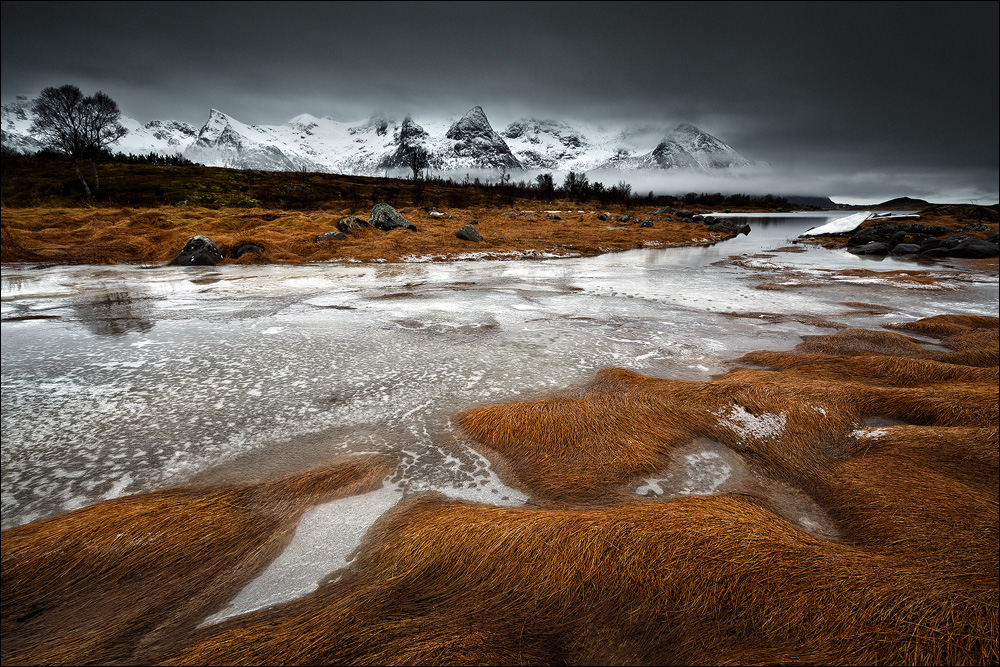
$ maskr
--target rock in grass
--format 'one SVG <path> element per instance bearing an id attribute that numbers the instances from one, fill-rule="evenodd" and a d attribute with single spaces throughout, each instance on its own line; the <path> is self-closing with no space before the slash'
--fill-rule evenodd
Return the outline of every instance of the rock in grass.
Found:
<path id="1" fill-rule="evenodd" d="M 474 226 L 470 224 L 467 224 L 460 228 L 455 232 L 456 237 L 460 239 L 475 242 L 480 242 L 484 240 L 483 238 Z"/>
<path id="2" fill-rule="evenodd" d="M 236 259 L 245 254 L 251 253 L 260 254 L 265 253 L 265 248 L 259 244 L 253 243 L 244 243 L 231 250 L 230 255 L 231 258 Z"/>
<path id="3" fill-rule="evenodd" d="M 366 220 L 353 216 L 348 216 L 340 219 L 336 224 L 338 230 L 343 233 L 370 226 Z"/>
<path id="4" fill-rule="evenodd" d="M 400 227 L 416 231 L 415 225 L 407 220 L 389 204 L 384 203 L 380 203 L 375 205 L 369 217 L 368 224 L 381 230 L 388 231 Z"/>
<path id="5" fill-rule="evenodd" d="M 215 242 L 209 238 L 201 235 L 197 235 L 189 239 L 181 251 L 168 265 L 181 266 L 213 266 L 223 260 L 223 256 Z"/>
<path id="6" fill-rule="evenodd" d="M 331 231 L 320 235 L 316 237 L 314 242 L 318 243 L 326 241 L 339 240 L 343 240 L 348 238 L 344 233 L 337 231 Z"/>
<path id="7" fill-rule="evenodd" d="M 886 243 L 874 241 L 848 250 L 849 253 L 857 255 L 879 255 L 883 256 L 888 254 L 890 250 L 890 246 Z"/>

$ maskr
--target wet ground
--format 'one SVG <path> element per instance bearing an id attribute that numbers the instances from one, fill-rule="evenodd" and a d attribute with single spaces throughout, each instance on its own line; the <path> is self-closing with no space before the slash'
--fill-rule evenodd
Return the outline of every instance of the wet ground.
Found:
<path id="1" fill-rule="evenodd" d="M 943 313 L 998 314 L 998 277 L 970 273 L 957 264 L 920 265 L 890 258 L 878 261 L 791 242 L 799 233 L 841 214 L 793 214 L 785 216 L 748 216 L 753 232 L 707 248 L 651 249 L 573 259 L 406 264 L 198 267 L 2 267 L 2 526 L 7 528 L 106 499 L 182 483 L 261 479 L 317 465 L 339 455 L 375 452 L 396 457 L 401 462 L 385 487 L 354 508 L 317 509 L 302 525 L 330 525 L 329 514 L 345 517 L 325 559 L 344 560 L 371 521 L 405 494 L 432 488 L 453 497 L 497 504 L 523 504 L 526 494 L 502 484 L 485 459 L 458 436 L 450 420 L 464 408 L 531 396 L 583 382 L 597 369 L 614 365 L 661 378 L 703 379 L 726 370 L 747 351 L 791 349 L 807 334 L 830 333 L 832 324 L 869 328 Z M 648 496 L 715 492 L 741 464 L 710 444 L 687 453 L 661 478 L 651 478 L 635 492 Z M 235 601 L 231 614 L 258 607 L 313 585 L 329 567 L 297 584 L 266 586 Z M 922 275 L 920 280 L 899 279 L 899 271 Z"/>

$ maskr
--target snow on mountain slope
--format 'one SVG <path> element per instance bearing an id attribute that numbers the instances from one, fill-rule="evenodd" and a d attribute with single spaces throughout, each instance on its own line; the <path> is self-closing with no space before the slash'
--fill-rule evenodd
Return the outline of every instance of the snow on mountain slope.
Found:
<path id="1" fill-rule="evenodd" d="M 109 150 L 140 154 L 178 154 L 204 165 L 244 169 L 320 171 L 364 175 L 398 174 L 410 171 L 404 146 L 421 146 L 427 153 L 430 171 L 442 173 L 473 170 L 502 171 L 624 171 L 677 169 L 697 171 L 712 171 L 756 164 L 727 144 L 689 124 L 680 124 L 664 136 L 663 129 L 643 128 L 614 129 L 559 120 L 519 119 L 497 133 L 482 108 L 477 105 L 455 120 L 418 122 L 408 115 L 401 123 L 378 113 L 360 122 L 348 123 L 302 114 L 281 125 L 249 125 L 213 108 L 206 122 L 200 129 L 183 122 L 158 120 L 143 124 L 129 117 L 120 118 L 129 133 Z M 31 100 L 21 95 L 14 102 L 1 106 L 2 145 L 23 152 L 36 152 L 41 146 L 31 135 Z M 656 136 L 663 137 L 651 151 Z"/>
<path id="2" fill-rule="evenodd" d="M 618 156 L 597 168 L 604 170 L 690 169 L 705 171 L 751 166 L 755 163 L 741 154 L 726 143 L 690 124 L 680 124 L 667 134 L 651 152 L 636 156 Z"/>
<path id="3" fill-rule="evenodd" d="M 509 125 L 502 133 L 515 155 L 526 169 L 539 170 L 560 170 L 582 172 L 600 168 L 612 162 L 629 159 L 642 149 L 648 149 L 648 138 L 649 128 L 631 128 L 623 130 L 612 130 L 602 125 L 589 125 L 556 120 L 543 120 L 531 118 L 523 118 Z"/>
<path id="4" fill-rule="evenodd" d="M 5 147 L 21 153 L 32 153 L 41 149 L 40 143 L 30 135 L 29 129 L 32 122 L 31 108 L 32 102 L 25 96 L 18 96 L 14 101 L 0 106 L 0 142 Z"/>
<path id="5" fill-rule="evenodd" d="M 151 153 L 170 155 L 182 153 L 198 135 L 198 128 L 184 122 L 154 120 L 142 125 L 134 119 L 124 117 L 119 120 L 129 132 L 118 142 L 113 150 L 140 155 Z"/>

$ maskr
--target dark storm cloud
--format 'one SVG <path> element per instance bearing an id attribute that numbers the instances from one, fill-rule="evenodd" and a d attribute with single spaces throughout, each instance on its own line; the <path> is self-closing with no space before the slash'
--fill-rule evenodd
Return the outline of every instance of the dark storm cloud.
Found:
<path id="1" fill-rule="evenodd" d="M 479 103 L 498 127 L 523 115 L 668 126 L 684 121 L 696 124 L 753 157 L 790 172 L 850 182 L 852 175 L 930 173 L 966 174 L 983 192 L 997 192 L 998 132 L 998 3 L 318 3 L 173 3 L 3 3 L 3 100 L 47 86 L 74 82 L 86 91 L 102 89 L 119 101 L 125 113 L 138 119 L 177 118 L 199 126 L 213 106 L 247 123 L 281 123 L 303 111 L 352 121 L 382 109 L 426 119 L 454 116 Z"/>

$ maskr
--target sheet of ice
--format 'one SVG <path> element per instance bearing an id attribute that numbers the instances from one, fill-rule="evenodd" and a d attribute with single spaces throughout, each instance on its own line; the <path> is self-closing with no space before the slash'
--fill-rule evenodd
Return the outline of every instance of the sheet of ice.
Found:
<path id="1" fill-rule="evenodd" d="M 651 493 L 656 496 L 662 496 L 672 491 L 675 495 L 713 495 L 733 474 L 733 468 L 721 452 L 710 449 L 683 454 L 669 472 L 681 479 L 673 479 L 669 476 L 656 478 L 645 478 L 644 483 L 638 486 L 635 491 L 638 495 L 647 496 Z"/>
<path id="2" fill-rule="evenodd" d="M 753 469 L 740 454 L 716 441 L 705 439 L 699 439 L 671 453 L 671 463 L 656 476 L 646 478 L 633 490 L 636 494 L 652 501 L 669 500 L 693 496 L 708 496 L 730 493 L 753 496 L 761 499 L 774 511 L 791 523 L 820 537 L 834 540 L 838 535 L 838 528 L 823 509 L 807 494 L 800 489 L 769 477 L 766 473 Z"/>
<path id="3" fill-rule="evenodd" d="M 888 213 L 890 214 L 879 215 L 876 217 L 869 218 L 874 221 L 901 220 L 916 220 L 920 218 L 920 214 L 896 214 Z"/>
<path id="4" fill-rule="evenodd" d="M 823 234 L 848 233 L 852 232 L 856 229 L 872 215 L 870 212 L 860 212 L 832 220 L 825 224 L 808 230 L 802 233 L 801 236 L 811 236 Z"/>
<path id="5" fill-rule="evenodd" d="M 362 495 L 347 497 L 312 507 L 303 514 L 289 545 L 259 576 L 241 590 L 226 607 L 203 621 L 202 626 L 217 623 L 227 618 L 300 598 L 316 590 L 321 581 L 335 571 L 347 567 L 351 555 L 374 522 L 397 503 L 402 496 L 401 489 L 387 483 L 379 489 Z"/>
<path id="6" fill-rule="evenodd" d="M 883 427 L 877 427 L 875 428 L 862 428 L 852 431 L 849 435 L 856 439 L 879 439 L 886 435 L 889 431 Z"/>

